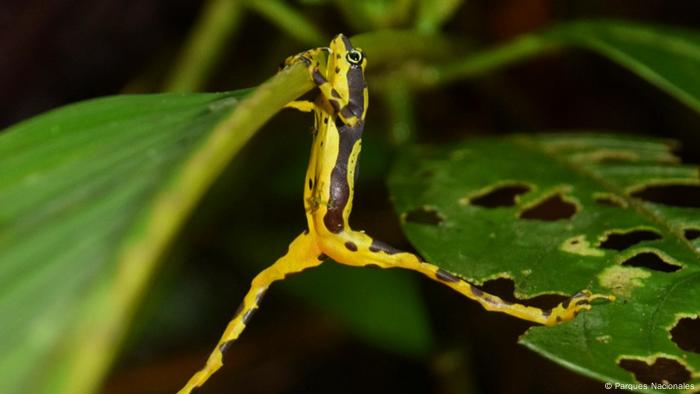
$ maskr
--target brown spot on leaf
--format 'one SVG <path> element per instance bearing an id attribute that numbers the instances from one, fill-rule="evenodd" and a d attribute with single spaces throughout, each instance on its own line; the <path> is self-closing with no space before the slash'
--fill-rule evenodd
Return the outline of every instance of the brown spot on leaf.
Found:
<path id="1" fill-rule="evenodd" d="M 219 349 L 222 354 L 223 354 L 229 349 L 233 342 L 234 341 L 227 341 L 220 345 Z"/>
<path id="2" fill-rule="evenodd" d="M 672 340 L 683 350 L 698 353 L 700 353 L 700 334 L 700 317 L 691 318 L 687 317 L 679 320 L 676 324 L 670 331 Z"/>
<path id="3" fill-rule="evenodd" d="M 683 383 L 688 381 L 691 376 L 690 372 L 681 364 L 675 360 L 663 357 L 659 357 L 651 364 L 641 360 L 626 358 L 621 359 L 618 363 L 620 367 L 634 374 L 636 380 L 642 383 L 650 384 L 653 383 Z"/>
<path id="4" fill-rule="evenodd" d="M 675 272 L 683 267 L 664 261 L 658 254 L 651 252 L 643 252 L 633 256 L 621 263 L 625 266 L 642 267 L 656 271 L 665 272 Z"/>
<path id="5" fill-rule="evenodd" d="M 637 198 L 650 202 L 655 203 L 673 206 L 684 207 L 700 208 L 700 185 L 650 185 L 632 193 L 631 196 Z"/>
<path id="6" fill-rule="evenodd" d="M 657 233 L 650 230 L 633 230 L 622 233 L 610 233 L 600 244 L 601 248 L 616 250 L 620 251 L 628 248 L 638 243 L 645 241 L 657 240 L 663 238 Z"/>
<path id="7" fill-rule="evenodd" d="M 422 207 L 411 210 L 405 213 L 404 217 L 404 221 L 421 224 L 438 225 L 444 220 L 442 216 L 436 209 L 428 207 Z"/>
<path id="8" fill-rule="evenodd" d="M 526 209 L 520 213 L 519 217 L 523 219 L 533 220 L 550 221 L 569 219 L 576 213 L 577 209 L 576 205 L 563 199 L 561 194 L 558 193 Z"/>
<path id="9" fill-rule="evenodd" d="M 531 190 L 528 186 L 520 184 L 512 184 L 510 185 L 502 185 L 492 189 L 485 193 L 471 198 L 468 201 L 470 204 L 488 208 L 505 207 L 514 206 L 516 201 L 516 197 L 520 195 L 528 192 Z"/>

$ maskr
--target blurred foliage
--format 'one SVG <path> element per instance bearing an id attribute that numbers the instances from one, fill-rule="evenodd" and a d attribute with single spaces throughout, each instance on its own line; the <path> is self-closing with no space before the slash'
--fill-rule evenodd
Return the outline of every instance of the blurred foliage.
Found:
<path id="1" fill-rule="evenodd" d="M 120 96 L 66 107 L 9 128 L 0 135 L 0 299 L 6 357 L 0 363 L 0 392 L 94 392 L 120 350 L 119 372 L 107 387 L 109 392 L 135 392 L 155 381 L 154 392 L 172 392 L 201 363 L 203 354 L 160 371 L 151 368 L 130 383 L 127 371 L 138 372 L 139 358 L 158 359 L 176 344 L 208 350 L 246 289 L 247 279 L 284 250 L 284 243 L 304 225 L 299 194 L 308 147 L 304 132 L 310 121 L 305 114 L 282 114 L 259 136 L 252 136 L 286 102 L 311 88 L 302 69 L 280 74 L 252 91 L 202 95 Z M 642 19 L 688 21 L 699 12 L 650 5 L 595 14 L 596 4 L 556 6 L 547 2 L 508 1 L 497 4 L 454 0 L 377 0 L 355 1 L 208 0 L 192 23 L 193 6 L 167 2 L 165 9 L 182 13 L 177 26 L 192 26 L 190 33 L 138 34 L 130 42 L 145 49 L 122 56 L 105 42 L 118 41 L 108 34 L 63 34 L 58 23 L 50 38 L 65 40 L 58 47 L 76 71 L 50 72 L 43 78 L 64 88 L 71 100 L 96 93 L 106 71 L 123 77 L 110 87 L 131 92 L 221 90 L 259 85 L 287 55 L 326 42 L 335 32 L 359 33 L 351 39 L 368 53 L 371 107 L 352 225 L 404 249 L 408 247 L 390 210 L 384 182 L 392 155 L 401 154 L 396 173 L 410 174 L 404 181 L 423 182 L 419 168 L 431 167 L 442 183 L 428 183 L 415 192 L 393 192 L 400 213 L 416 205 L 437 206 L 475 180 L 515 178 L 543 182 L 536 169 L 548 159 L 515 160 L 525 152 L 509 139 L 452 143 L 477 128 L 494 133 L 514 129 L 541 130 L 554 126 L 592 126 L 678 137 L 688 147 L 682 158 L 698 161 L 698 77 L 699 33 L 693 30 L 608 19 L 553 23 L 579 16 L 637 16 Z M 494 386 L 494 382 L 478 381 L 493 352 L 469 363 L 470 354 L 440 353 L 441 348 L 457 349 L 470 336 L 462 331 L 447 338 L 432 334 L 441 321 L 453 321 L 454 306 L 467 303 L 456 296 L 438 305 L 436 293 L 407 273 L 363 271 L 329 265 L 290 280 L 279 290 L 299 296 L 314 310 L 325 311 L 367 342 L 425 363 L 433 372 L 407 376 L 379 364 L 355 372 L 384 371 L 377 379 L 395 390 L 458 392 Z M 653 274 L 644 301 L 634 293 L 619 304 L 599 305 L 574 321 L 552 329 L 529 329 L 523 344 L 565 366 L 597 378 L 631 382 L 668 377 L 657 360 L 680 360 L 694 375 L 695 350 L 659 339 L 668 333 L 671 314 L 649 325 L 645 339 L 664 346 L 662 358 L 651 346 L 637 352 L 626 351 L 630 363 L 617 367 L 608 360 L 617 348 L 596 359 L 590 349 L 637 346 L 622 328 L 609 335 L 618 315 L 636 311 L 635 321 L 644 324 L 655 301 L 653 291 L 663 294 L 697 266 L 697 247 L 677 274 Z M 571 292 L 595 282 L 578 261 L 568 265 L 571 275 L 542 266 L 560 253 L 538 254 L 516 267 L 517 246 L 505 242 L 494 247 L 502 257 L 487 259 L 490 244 L 475 241 L 497 230 L 524 235 L 523 244 L 532 246 L 531 231 L 518 231 L 517 220 L 501 208 L 460 212 L 465 221 L 446 230 L 473 233 L 465 244 L 436 249 L 446 238 L 417 237 L 414 225 L 406 225 L 408 235 L 420 251 L 454 273 L 481 282 L 507 270 L 544 279 L 538 285 L 516 277 L 516 295 Z M 82 21 L 119 23 L 122 9 L 108 2 L 65 9 L 31 3 L 12 21 L 19 26 L 44 26 L 35 15 L 52 16 L 76 30 Z M 12 106 L 31 101 L 39 109 L 52 101 L 17 99 L 34 90 L 19 77 L 6 80 L 7 121 L 32 111 Z M 29 28 L 14 30 L 13 57 L 17 63 L 45 53 Z M 616 62 L 687 105 L 680 106 L 604 62 L 565 49 L 574 47 L 591 50 Z M 662 232 L 666 243 L 699 233 L 696 208 L 687 208 L 679 217 L 687 227 Z M 346 377 L 351 364 L 374 365 L 363 355 L 347 349 L 334 370 Z M 319 341 L 297 337 L 278 321 L 273 323 L 282 342 L 313 348 Z M 252 328 L 267 316 L 286 316 L 273 291 Z M 450 142 L 423 155 L 405 145 L 417 141 Z M 691 306 L 666 310 L 688 324 L 699 311 Z M 450 159 L 466 149 L 475 153 L 471 166 L 455 167 Z M 538 241 L 551 243 L 575 229 L 552 226 L 554 234 Z M 38 73 L 34 63 L 53 71 L 50 61 L 31 61 L 24 74 Z M 619 149 L 636 150 L 638 140 L 622 138 Z M 547 54 L 545 58 L 513 69 L 512 64 Z M 685 184 L 697 185 L 697 171 L 683 177 Z M 464 325 L 486 327 L 491 316 Z M 506 215 L 496 220 L 479 220 L 480 214 Z M 153 43 L 162 35 L 172 40 L 161 47 Z M 271 391 L 295 392 L 292 384 Z M 314 376 L 334 376 L 329 367 Z M 642 171 L 629 176 L 649 176 L 658 173 Z M 670 255 L 679 245 L 663 245 Z M 546 387 L 552 387 L 553 376 L 546 376 Z M 564 66 L 551 67 L 553 56 Z M 382 385 L 362 384 L 382 392 Z M 4 72 L 1 79 L 23 74 Z M 597 333 L 591 344 L 591 321 Z M 507 369 L 523 370 L 522 362 Z M 589 214 L 605 216 L 602 208 Z M 596 232 L 579 223 L 581 231 Z"/>

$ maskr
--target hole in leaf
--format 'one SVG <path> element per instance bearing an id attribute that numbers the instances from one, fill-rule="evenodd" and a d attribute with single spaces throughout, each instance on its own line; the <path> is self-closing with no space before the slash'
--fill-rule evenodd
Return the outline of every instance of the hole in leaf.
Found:
<path id="1" fill-rule="evenodd" d="M 601 193 L 597 193 L 594 197 L 595 201 L 599 204 L 609 206 L 620 208 L 626 208 L 627 204 L 625 200 L 619 196 L 613 194 Z"/>
<path id="2" fill-rule="evenodd" d="M 406 222 L 418 223 L 419 224 L 438 225 L 444 220 L 442 216 L 436 209 L 428 207 L 420 207 L 407 212 L 405 214 L 404 218 Z"/>
<path id="3" fill-rule="evenodd" d="M 650 384 L 653 383 L 684 383 L 690 380 L 691 374 L 684 366 L 677 361 L 669 358 L 659 357 L 650 365 L 643 361 L 635 359 L 622 359 L 617 363 L 624 369 L 634 374 L 636 380 L 642 383 Z"/>
<path id="4" fill-rule="evenodd" d="M 497 279 L 489 280 L 479 287 L 486 292 L 495 295 L 508 302 L 514 303 L 518 303 L 543 309 L 551 309 L 567 299 L 569 297 L 557 294 L 546 294 L 523 300 L 515 297 L 514 292 L 515 288 L 513 279 L 507 278 L 499 278 Z"/>
<path id="5" fill-rule="evenodd" d="M 674 272 L 682 268 L 677 265 L 671 264 L 665 261 L 655 253 L 651 252 L 643 252 L 631 257 L 622 263 L 622 265 L 627 266 L 642 267 L 657 271 L 666 272 Z"/>
<path id="6" fill-rule="evenodd" d="M 600 245 L 601 248 L 616 250 L 620 251 L 628 248 L 636 244 L 644 241 L 657 240 L 662 238 L 658 233 L 648 230 L 635 230 L 625 233 L 609 233 L 606 238 Z"/>
<path id="7" fill-rule="evenodd" d="M 697 334 L 700 333 L 700 317 L 693 318 L 682 318 L 677 323 L 670 331 L 672 339 L 681 349 L 692 352 L 700 353 L 700 336 Z"/>
<path id="8" fill-rule="evenodd" d="M 519 217 L 523 219 L 549 221 L 553 221 L 571 218 L 576 212 L 577 208 L 575 204 L 564 200 L 560 194 L 556 194 L 521 212 Z"/>
<path id="9" fill-rule="evenodd" d="M 700 229 L 685 229 L 684 232 L 684 237 L 689 241 L 696 240 L 694 239 L 700 238 Z"/>
<path id="10" fill-rule="evenodd" d="M 471 204 L 488 208 L 503 207 L 514 206 L 516 197 L 531 190 L 529 187 L 524 185 L 504 185 L 491 190 L 483 195 L 469 199 Z"/>
<path id="11" fill-rule="evenodd" d="M 652 185 L 630 194 L 634 197 L 650 202 L 681 207 L 689 207 L 700 208 L 700 185 Z"/>

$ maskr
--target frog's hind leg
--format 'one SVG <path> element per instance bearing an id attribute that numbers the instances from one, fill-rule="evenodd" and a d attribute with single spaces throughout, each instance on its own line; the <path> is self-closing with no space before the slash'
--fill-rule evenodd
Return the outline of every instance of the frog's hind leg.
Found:
<path id="1" fill-rule="evenodd" d="M 238 338 L 249 322 L 255 311 L 259 308 L 260 302 L 268 288 L 273 282 L 284 279 L 287 274 L 299 272 L 307 268 L 320 265 L 324 258 L 316 244 L 314 236 L 306 232 L 297 237 L 290 245 L 287 253 L 273 264 L 261 272 L 253 279 L 251 286 L 233 319 L 228 324 L 222 336 L 214 349 L 210 354 L 204 367 L 190 378 L 184 387 L 177 394 L 188 394 L 206 382 L 212 374 L 218 370 L 223 364 L 223 352 Z"/>
<path id="2" fill-rule="evenodd" d="M 551 309 L 543 309 L 506 301 L 492 294 L 487 293 L 470 283 L 445 270 L 423 260 L 414 254 L 401 251 L 374 239 L 361 232 L 351 231 L 345 231 L 334 240 L 324 239 L 322 249 L 330 249 L 323 251 L 339 263 L 356 266 L 376 265 L 382 268 L 402 268 L 417 271 L 430 278 L 448 286 L 469 298 L 478 302 L 487 310 L 505 313 L 521 319 L 549 326 L 572 319 L 580 312 L 591 308 L 590 302 L 599 299 L 614 300 L 613 296 L 593 294 L 586 290 L 580 292 Z"/>

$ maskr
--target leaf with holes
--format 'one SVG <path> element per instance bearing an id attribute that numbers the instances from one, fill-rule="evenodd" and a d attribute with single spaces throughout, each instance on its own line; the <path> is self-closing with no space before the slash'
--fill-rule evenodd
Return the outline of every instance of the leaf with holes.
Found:
<path id="1" fill-rule="evenodd" d="M 510 278 L 515 284 L 515 296 L 523 300 L 542 294 L 571 295 L 582 288 L 618 296 L 614 303 L 598 303 L 572 321 L 551 328 L 533 327 L 522 337 L 522 344 L 570 368 L 600 380 L 630 383 L 700 383 L 700 358 L 697 332 L 700 310 L 700 180 L 698 167 L 678 163 L 667 142 L 618 136 L 590 134 L 559 134 L 538 136 L 516 136 L 500 139 L 475 139 L 450 148 L 417 148 L 402 153 L 390 177 L 390 188 L 406 234 L 423 256 L 451 273 L 477 284 L 496 278 Z"/>

